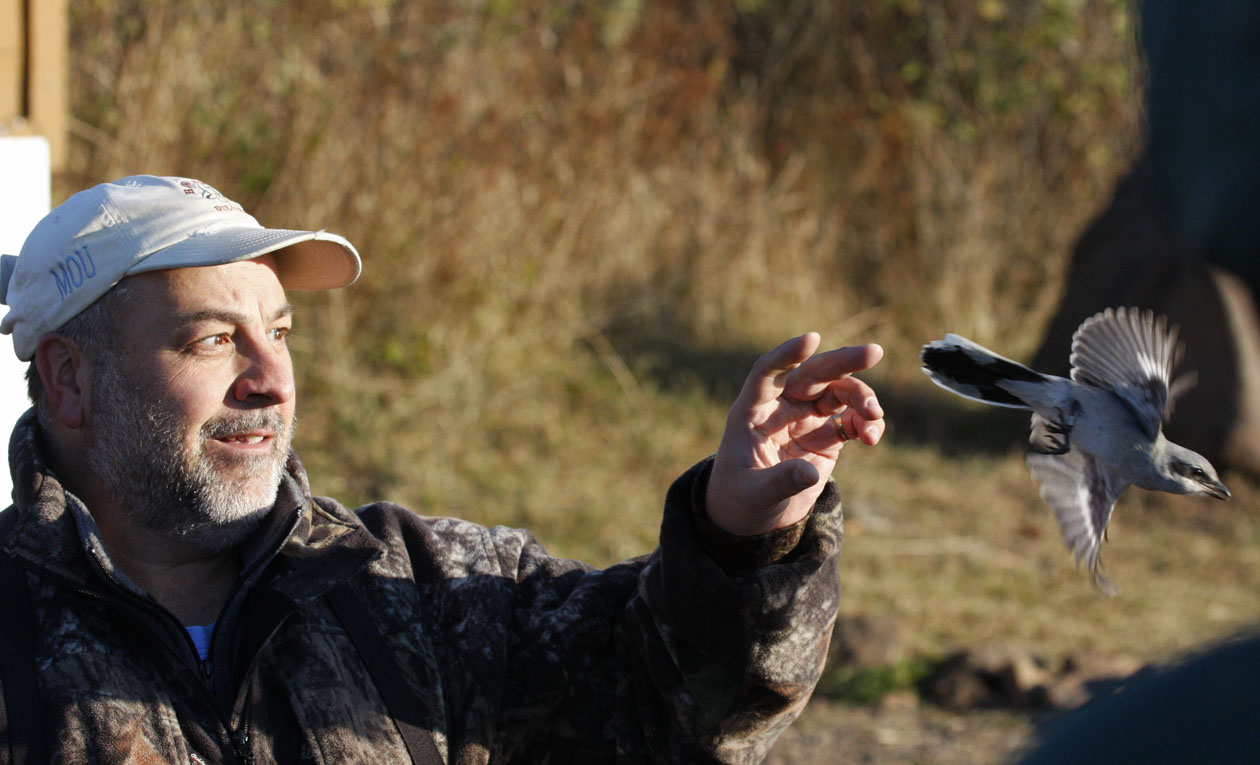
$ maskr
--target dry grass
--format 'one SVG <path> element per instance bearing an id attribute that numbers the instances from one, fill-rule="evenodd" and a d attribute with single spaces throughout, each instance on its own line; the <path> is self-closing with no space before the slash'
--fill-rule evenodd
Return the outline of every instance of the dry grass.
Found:
<path id="1" fill-rule="evenodd" d="M 302 296 L 293 348 L 302 375 L 299 442 L 317 490 L 353 503 L 388 497 L 426 513 L 529 526 L 557 552 L 607 563 L 651 546 L 668 480 L 715 447 L 726 404 L 757 350 L 808 328 L 821 330 L 827 343 L 879 340 L 890 352 L 879 375 L 894 425 L 885 447 L 848 452 L 839 475 L 850 512 L 845 609 L 896 610 L 912 622 L 920 650 L 999 637 L 1161 654 L 1257 618 L 1254 491 L 1240 492 L 1228 514 L 1184 500 L 1125 499 L 1107 556 L 1125 595 L 1104 601 L 1074 572 L 1015 452 L 969 438 L 993 420 L 940 419 L 915 360 L 918 344 L 947 331 L 963 332 L 1019 358 L 1032 349 L 1052 307 L 1070 246 L 1139 145 L 1137 75 L 1127 4 L 1116 0 L 1029 3 L 905 0 L 868 4 L 638 0 L 586 5 L 523 0 L 485 2 L 80 0 L 72 5 L 75 142 L 61 191 L 135 172 L 190 174 L 211 182 L 272 226 L 326 227 L 350 237 L 366 257 L 362 282 L 343 293 Z"/>

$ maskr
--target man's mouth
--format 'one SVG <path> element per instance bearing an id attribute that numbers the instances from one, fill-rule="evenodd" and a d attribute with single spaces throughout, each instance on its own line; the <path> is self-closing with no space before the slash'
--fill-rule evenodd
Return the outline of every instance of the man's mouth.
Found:
<path id="1" fill-rule="evenodd" d="M 289 429 L 278 413 L 256 412 L 251 414 L 232 417 L 226 417 L 211 421 L 201 428 L 203 443 L 209 442 L 218 443 L 225 451 L 225 455 L 250 456 L 258 457 L 264 454 L 269 455 L 284 444 Z"/>
<path id="2" fill-rule="evenodd" d="M 270 436 L 259 434 L 243 434 L 241 435 L 233 435 L 221 437 L 218 439 L 227 443 L 236 443 L 253 445 L 261 443 Z"/>

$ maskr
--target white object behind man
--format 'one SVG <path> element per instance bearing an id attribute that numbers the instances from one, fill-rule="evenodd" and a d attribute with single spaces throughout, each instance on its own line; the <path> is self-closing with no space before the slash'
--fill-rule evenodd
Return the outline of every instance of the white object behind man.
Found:
<path id="1" fill-rule="evenodd" d="M 50 210 L 50 151 L 47 139 L 39 136 L 0 137 L 0 167 L 4 170 L 0 193 L 0 253 L 17 253 L 30 230 Z M 19 417 L 28 407 L 24 377 L 26 365 L 18 361 L 12 352 L 0 352 L 0 432 L 9 433 Z M 8 471 L 0 471 L 0 494 L 6 506 L 12 487 Z"/>

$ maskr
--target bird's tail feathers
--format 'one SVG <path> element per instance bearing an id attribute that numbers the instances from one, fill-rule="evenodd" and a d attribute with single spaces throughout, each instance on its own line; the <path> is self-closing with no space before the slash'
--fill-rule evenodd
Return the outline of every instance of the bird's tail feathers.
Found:
<path id="1" fill-rule="evenodd" d="M 987 404 L 1022 409 L 1031 409 L 1027 403 L 999 385 L 1002 382 L 1047 382 L 1049 378 L 1023 365 L 999 355 L 968 339 L 951 333 L 943 340 L 935 341 L 923 346 L 920 356 L 923 370 L 936 384 L 958 395 Z"/>

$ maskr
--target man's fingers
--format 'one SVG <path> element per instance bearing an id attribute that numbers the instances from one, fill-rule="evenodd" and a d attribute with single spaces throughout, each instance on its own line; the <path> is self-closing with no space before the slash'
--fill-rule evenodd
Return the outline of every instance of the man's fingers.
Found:
<path id="1" fill-rule="evenodd" d="M 815 332 L 809 332 L 786 341 L 762 356 L 754 365 L 736 401 L 737 408 L 748 410 L 763 402 L 772 401 L 781 394 L 788 380 L 788 373 L 797 368 L 816 351 L 820 342 L 820 336 Z"/>
<path id="2" fill-rule="evenodd" d="M 856 410 L 861 417 L 868 420 L 875 420 L 884 417 L 884 412 L 872 387 L 858 378 L 846 377 L 829 384 L 827 394 L 819 397 L 815 404 L 820 414 L 832 414 L 842 412 L 845 408 Z"/>
<path id="3" fill-rule="evenodd" d="M 871 368 L 882 359 L 884 352 L 881 346 L 874 343 L 837 349 L 816 355 L 801 364 L 790 374 L 784 391 L 789 397 L 804 401 L 815 400 L 830 386 L 837 381 Z"/>
<path id="4" fill-rule="evenodd" d="M 822 338 L 816 333 L 810 332 L 785 342 L 761 357 L 754 366 L 736 402 L 745 410 L 771 400 L 784 393 L 795 400 L 808 401 L 817 399 L 834 383 L 854 373 L 871 369 L 884 355 L 882 347 L 874 343 L 837 349 L 814 355 Z M 850 396 L 844 403 L 849 406 L 860 406 L 860 400 L 874 396 L 867 386 L 860 397 Z"/>
<path id="5" fill-rule="evenodd" d="M 868 445 L 874 446 L 882 439 L 887 423 L 881 418 L 867 419 L 859 415 L 858 411 L 851 409 L 847 409 L 834 417 L 833 421 L 843 440 L 859 440 Z"/>
<path id="6" fill-rule="evenodd" d="M 846 377 L 828 384 L 813 400 L 799 401 L 797 406 L 780 407 L 759 423 L 763 431 L 771 432 L 790 426 L 808 415 L 856 417 L 865 422 L 880 421 L 884 416 L 884 411 L 873 389 L 861 380 L 851 377 Z M 859 425 L 846 434 L 848 438 L 860 438 L 866 427 Z"/>

